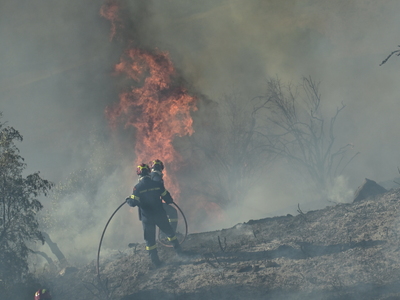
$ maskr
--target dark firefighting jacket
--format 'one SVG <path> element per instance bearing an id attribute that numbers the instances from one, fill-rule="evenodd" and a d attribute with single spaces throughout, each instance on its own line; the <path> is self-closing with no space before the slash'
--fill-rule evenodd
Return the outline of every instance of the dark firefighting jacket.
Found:
<path id="1" fill-rule="evenodd" d="M 165 213 L 163 207 L 162 199 L 167 203 L 172 203 L 173 199 L 170 194 L 165 188 L 163 182 L 159 182 L 151 180 L 150 176 L 145 176 L 134 187 L 133 192 L 130 198 L 134 200 L 128 202 L 130 206 L 137 206 L 140 208 L 140 212 L 142 216 L 149 216 L 163 212 Z"/>
<path id="2" fill-rule="evenodd" d="M 177 227 L 178 218 L 178 214 L 177 210 L 166 202 L 168 204 L 163 204 L 164 209 L 168 216 L 169 221 L 174 230 L 176 231 Z M 155 170 L 150 173 L 150 176 L 153 181 L 163 182 L 163 176 L 161 172 L 156 170 Z"/>

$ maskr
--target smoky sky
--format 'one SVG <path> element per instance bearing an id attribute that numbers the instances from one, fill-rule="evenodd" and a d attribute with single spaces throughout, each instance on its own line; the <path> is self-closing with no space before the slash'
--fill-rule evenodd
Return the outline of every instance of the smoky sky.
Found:
<path id="1" fill-rule="evenodd" d="M 62 179 L 86 158 L 85 147 L 88 143 L 89 132 L 104 126 L 103 110 L 106 105 L 112 102 L 115 95 L 112 84 L 107 84 L 112 70 L 113 55 L 118 55 L 118 51 L 113 54 L 112 44 L 109 43 L 109 24 L 99 16 L 99 6 L 90 1 L 61 2 L 47 1 L 0 1 L 0 35 L 2 40 L 0 48 L 0 109 L 3 113 L 2 121 L 6 121 L 23 135 L 24 141 L 18 145 L 31 173 L 39 170 L 45 178 L 56 182 Z"/>
<path id="2" fill-rule="evenodd" d="M 168 51 L 174 64 L 188 82 L 200 92 L 217 101 L 224 94 L 234 90 L 249 98 L 264 94 L 268 77 L 277 76 L 288 82 L 298 82 L 302 76 L 311 76 L 319 82 L 325 114 L 330 117 L 342 103 L 346 105 L 337 122 L 336 132 L 338 144 L 353 143 L 355 151 L 361 152 L 346 171 L 350 187 L 355 189 L 366 177 L 377 181 L 388 180 L 398 175 L 400 137 L 398 116 L 400 109 L 397 75 L 400 70 L 400 60 L 394 57 L 381 67 L 380 63 L 400 42 L 399 24 L 400 2 L 392 0 L 371 1 L 359 0 L 230 0 L 185 1 L 181 0 L 156 0 L 150 1 L 124 1 L 126 12 L 131 15 L 132 37 L 139 47 Z M 113 69 L 123 51 L 123 45 L 116 40 L 110 41 L 110 23 L 100 16 L 101 1 L 53 1 L 1 0 L 0 5 L 0 109 L 3 113 L 3 120 L 20 131 L 25 140 L 19 146 L 28 166 L 28 172 L 40 171 L 44 178 L 58 182 L 74 169 L 84 166 L 91 151 L 87 142 L 92 131 L 109 132 L 103 110 L 118 99 L 118 83 L 112 75 Z M 274 169 L 275 175 L 267 176 L 273 180 L 286 173 Z"/>

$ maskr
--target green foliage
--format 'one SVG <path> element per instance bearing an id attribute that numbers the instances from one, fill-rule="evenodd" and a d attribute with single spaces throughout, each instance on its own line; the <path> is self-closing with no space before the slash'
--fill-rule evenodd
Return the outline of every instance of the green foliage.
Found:
<path id="1" fill-rule="evenodd" d="M 28 265 L 27 258 L 30 251 L 27 245 L 27 242 L 44 241 L 38 227 L 39 225 L 35 214 L 43 208 L 41 202 L 36 198 L 40 195 L 46 195 L 53 185 L 51 182 L 43 179 L 39 176 L 39 172 L 24 177 L 22 173 L 26 167 L 24 160 L 20 155 L 18 149 L 15 144 L 15 141 L 22 141 L 22 137 L 18 131 L 11 127 L 5 126 L 5 123 L 0 123 L 0 279 L 3 285 L 20 281 L 22 277 L 26 275 L 28 271 Z"/>

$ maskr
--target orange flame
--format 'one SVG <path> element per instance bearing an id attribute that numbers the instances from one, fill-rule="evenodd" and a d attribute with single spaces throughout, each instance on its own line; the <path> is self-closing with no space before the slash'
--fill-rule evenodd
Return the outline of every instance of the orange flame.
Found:
<path id="1" fill-rule="evenodd" d="M 100 14 L 102 16 L 111 22 L 111 27 L 110 40 L 112 40 L 116 33 L 117 27 L 117 23 L 121 23 L 119 22 L 121 21 L 118 16 L 118 11 L 119 7 L 116 1 L 115 0 L 111 0 L 101 7 Z"/>
<path id="2" fill-rule="evenodd" d="M 128 49 L 115 68 L 115 72 L 135 82 L 138 87 L 132 87 L 119 95 L 119 102 L 115 105 L 106 109 L 106 115 L 113 127 L 124 118 L 125 128 L 132 126 L 136 128 L 136 136 L 135 153 L 137 158 L 136 165 L 142 162 L 146 163 L 155 159 L 160 159 L 168 166 L 169 162 L 177 165 L 181 161 L 181 157 L 174 148 L 172 143 L 175 138 L 193 134 L 192 121 L 190 112 L 196 110 L 196 98 L 188 94 L 186 89 L 176 84 L 176 71 L 167 53 L 158 51 L 151 52 L 140 49 Z M 174 198 L 179 197 L 179 187 L 175 180 L 166 174 L 165 179 L 167 188 L 173 193 Z M 101 12 L 109 19 L 113 21 L 118 20 L 115 1 Z M 177 171 L 174 167 L 170 170 Z"/>

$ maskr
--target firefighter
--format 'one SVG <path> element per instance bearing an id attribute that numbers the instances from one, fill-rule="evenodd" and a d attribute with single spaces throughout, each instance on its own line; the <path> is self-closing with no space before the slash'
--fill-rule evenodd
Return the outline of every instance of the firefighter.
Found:
<path id="1" fill-rule="evenodd" d="M 50 294 L 50 291 L 47 289 L 41 289 L 39 290 L 35 293 L 35 295 L 34 300 L 45 300 L 43 299 L 51 300 L 52 298 Z"/>
<path id="2" fill-rule="evenodd" d="M 155 160 L 154 160 L 150 163 L 151 171 L 150 176 L 152 180 L 156 181 L 163 182 L 163 174 L 164 166 L 163 162 L 158 159 Z M 171 226 L 174 230 L 176 233 L 178 222 L 178 213 L 176 209 L 173 206 L 166 203 L 163 203 L 164 210 L 165 210 L 168 216 L 168 219 L 171 225 Z"/>
<path id="3" fill-rule="evenodd" d="M 163 208 L 162 199 L 167 203 L 172 203 L 173 199 L 170 194 L 165 188 L 163 182 L 159 182 L 151 180 L 150 175 L 150 167 L 146 164 L 142 163 L 137 168 L 137 174 L 139 177 L 139 181 L 133 189 L 133 193 L 130 197 L 126 198 L 126 202 L 132 207 L 138 206 L 140 211 L 141 219 L 143 226 L 144 234 L 144 238 L 150 258 L 155 267 L 158 267 L 162 264 L 158 256 L 156 240 L 156 226 L 158 226 L 161 231 L 165 233 L 169 240 L 172 244 L 177 254 L 183 253 L 174 231 L 170 224 L 166 213 Z"/>

